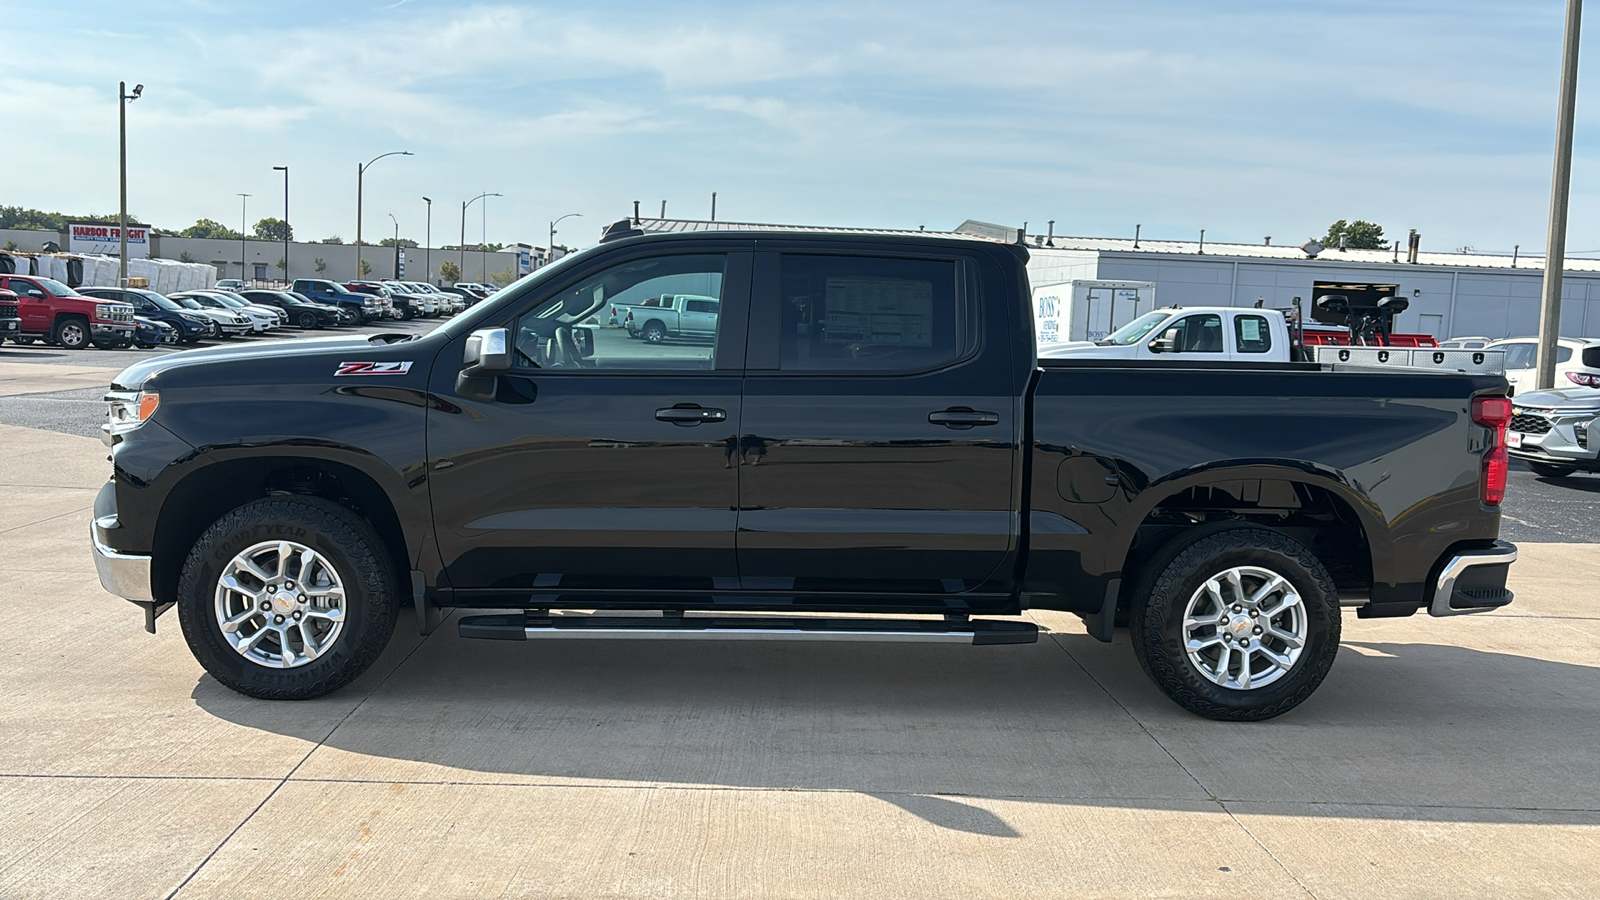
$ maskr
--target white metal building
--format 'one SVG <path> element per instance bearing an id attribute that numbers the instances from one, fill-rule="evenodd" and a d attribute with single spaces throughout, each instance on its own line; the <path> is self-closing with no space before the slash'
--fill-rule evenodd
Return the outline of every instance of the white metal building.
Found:
<path id="1" fill-rule="evenodd" d="M 1397 294 L 1410 300 L 1409 309 L 1397 318 L 1396 331 L 1428 333 L 1440 338 L 1475 335 L 1494 338 L 1537 334 L 1543 271 L 1543 258 L 1420 252 L 1410 264 L 1405 252 L 1325 249 L 1314 259 L 1296 246 L 1228 244 L 1095 238 L 1028 236 L 1030 279 L 1035 286 L 1081 279 L 1154 282 L 1159 305 L 1253 306 L 1259 298 L 1266 307 L 1288 307 L 1301 297 L 1308 315 L 1315 297 L 1324 294 Z M 1600 260 L 1568 260 L 1564 274 L 1561 335 L 1600 338 Z"/>

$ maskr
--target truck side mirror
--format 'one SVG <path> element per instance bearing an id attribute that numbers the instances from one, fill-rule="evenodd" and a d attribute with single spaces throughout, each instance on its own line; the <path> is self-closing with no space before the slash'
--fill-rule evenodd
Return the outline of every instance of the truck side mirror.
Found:
<path id="1" fill-rule="evenodd" d="M 1179 352 L 1177 341 L 1177 329 L 1170 329 L 1160 337 L 1150 342 L 1149 348 L 1152 353 L 1174 353 Z"/>
<path id="2" fill-rule="evenodd" d="M 498 383 L 497 375 L 511 369 L 511 354 L 508 330 L 504 328 L 478 329 L 469 334 L 464 348 L 463 365 L 456 381 L 456 390 L 461 396 L 490 402 L 496 398 Z"/>
<path id="3" fill-rule="evenodd" d="M 594 336 L 593 331 L 587 328 L 573 328 L 572 334 L 577 351 L 580 358 L 592 358 L 594 354 Z"/>

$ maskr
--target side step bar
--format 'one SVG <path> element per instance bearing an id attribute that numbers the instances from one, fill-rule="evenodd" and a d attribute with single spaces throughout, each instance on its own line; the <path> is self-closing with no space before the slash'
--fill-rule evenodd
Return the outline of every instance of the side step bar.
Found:
<path id="1" fill-rule="evenodd" d="M 1038 626 L 1026 621 L 850 618 L 846 619 L 808 618 L 679 616 L 641 617 L 519 614 L 467 616 L 459 620 L 459 635 L 464 638 L 503 640 L 567 639 L 627 639 L 824 641 L 953 643 L 977 645 L 1037 643 Z"/>

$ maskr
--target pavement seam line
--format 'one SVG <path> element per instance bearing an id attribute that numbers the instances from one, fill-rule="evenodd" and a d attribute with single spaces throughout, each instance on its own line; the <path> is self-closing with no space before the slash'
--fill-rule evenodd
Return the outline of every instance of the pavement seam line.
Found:
<path id="1" fill-rule="evenodd" d="M 75 515 L 85 510 L 93 510 L 92 502 L 90 505 L 72 510 L 56 515 L 22 525 L 15 526 L 6 529 L 0 530 L 0 534 L 7 534 L 19 530 L 54 521 L 63 517 Z"/>
<path id="2" fill-rule="evenodd" d="M 214 857 L 235 837 L 293 776 L 316 751 L 324 746 L 334 733 L 368 701 L 426 642 L 439 628 L 435 628 L 430 634 L 426 635 L 382 678 L 343 716 L 328 731 L 273 787 L 263 799 L 249 812 L 163 900 L 173 900 Z M 454 614 L 453 610 L 440 621 L 440 627 Z"/>
<path id="3" fill-rule="evenodd" d="M 1317 898 L 1317 894 L 1313 891 L 1268 847 L 1240 820 L 1224 801 L 1218 800 L 1217 804 L 1240 829 L 1289 877 L 1310 897 Z"/>

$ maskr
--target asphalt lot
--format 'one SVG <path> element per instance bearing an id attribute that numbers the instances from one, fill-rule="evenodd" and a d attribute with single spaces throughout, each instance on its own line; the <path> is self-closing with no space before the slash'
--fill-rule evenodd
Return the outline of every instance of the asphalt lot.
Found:
<path id="1" fill-rule="evenodd" d="M 1319 693 L 1283 718 L 1244 726 L 1187 716 L 1143 677 L 1124 638 L 1101 645 L 1069 615 L 1036 612 L 1040 643 L 1007 647 L 593 641 L 530 643 L 461 640 L 451 620 L 423 639 L 406 612 L 384 657 L 355 684 L 319 700 L 292 703 L 249 700 L 218 686 L 192 660 L 172 612 L 148 636 L 137 609 L 99 588 L 85 538 L 94 492 L 106 477 L 105 448 L 89 437 L 0 424 L 0 558 L 11 562 L 0 597 L 0 897 L 682 897 L 775 898 L 1176 897 L 1592 897 L 1600 854 L 1600 597 L 1600 544 L 1525 543 L 1511 577 L 1515 605 L 1482 617 L 1344 620 L 1343 651 Z M 84 386 L 105 370 L 61 367 L 53 377 Z M 14 367 L 0 367 L 0 394 L 27 389 Z"/>

